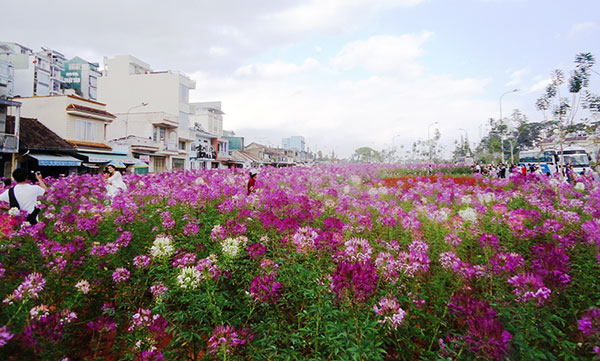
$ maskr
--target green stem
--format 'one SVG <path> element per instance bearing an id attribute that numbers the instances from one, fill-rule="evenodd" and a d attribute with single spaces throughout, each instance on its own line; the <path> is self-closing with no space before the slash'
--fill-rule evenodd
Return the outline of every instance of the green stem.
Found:
<path id="1" fill-rule="evenodd" d="M 427 351 L 431 351 L 431 349 L 437 337 L 438 332 L 441 325 L 441 321 L 437 326 L 435 330 L 429 346 Z M 447 312 L 447 308 L 445 308 L 442 317 L 442 322 L 445 317 Z"/>
<path id="2" fill-rule="evenodd" d="M 359 351 L 359 356 L 360 360 L 364 360 L 363 359 L 361 351 L 361 344 L 360 340 L 361 338 L 360 331 L 358 323 L 358 318 L 357 314 L 356 307 L 354 304 L 353 307 L 354 318 L 355 330 L 355 334 L 357 345 L 358 353 Z"/>

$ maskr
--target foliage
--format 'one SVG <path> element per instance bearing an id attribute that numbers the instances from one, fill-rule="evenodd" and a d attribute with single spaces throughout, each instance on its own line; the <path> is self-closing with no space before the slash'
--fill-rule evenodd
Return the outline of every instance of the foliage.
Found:
<path id="1" fill-rule="evenodd" d="M 232 360 L 301 360 L 560 359 L 595 360 L 600 328 L 599 298 L 600 195 L 597 182 L 583 177 L 577 187 L 551 178 L 532 175 L 492 180 L 477 176 L 474 182 L 457 183 L 445 177 L 407 179 L 401 187 L 382 186 L 383 176 L 421 172 L 429 167 L 400 169 L 390 166 L 353 165 L 349 166 L 282 169 L 264 168 L 257 180 L 257 192 L 246 196 L 244 170 L 212 170 L 124 176 L 129 189 L 111 199 L 106 197 L 102 178 L 88 175 L 51 179 L 39 225 L 23 225 L 23 216 L 0 215 L 6 232 L 0 235 L 0 345 L 0 356 L 7 359 Z M 434 173 L 459 174 L 467 169 L 435 164 Z"/>

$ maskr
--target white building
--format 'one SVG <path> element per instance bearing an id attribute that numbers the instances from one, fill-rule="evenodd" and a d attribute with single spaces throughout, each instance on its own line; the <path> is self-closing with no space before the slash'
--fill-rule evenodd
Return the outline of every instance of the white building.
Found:
<path id="1" fill-rule="evenodd" d="M 33 52 L 33 50 L 16 43 L 6 42 L 0 42 L 0 59 L 10 62 L 14 68 L 14 96 L 28 97 L 33 96 L 42 96 L 59 94 L 63 94 L 62 83 L 62 72 L 66 58 L 60 53 L 51 49 L 44 48 L 39 52 Z"/>
<path id="2" fill-rule="evenodd" d="M 86 99 L 93 100 L 97 100 L 97 92 L 98 80 L 101 76 L 98 63 L 91 63 L 79 57 L 75 57 L 65 63 L 62 75 L 65 86 L 74 90 L 80 96 Z"/>
<path id="3" fill-rule="evenodd" d="M 127 164 L 134 164 L 136 160 L 121 152 L 115 152 L 107 142 L 107 136 L 108 126 L 115 121 L 116 116 L 106 111 L 105 104 L 85 99 L 72 95 L 56 95 L 52 96 L 15 98 L 21 105 L 21 117 L 37 119 L 42 124 L 75 147 L 85 166 L 91 169 L 97 169 L 112 160 L 119 160 Z"/>
<path id="4" fill-rule="evenodd" d="M 14 66 L 9 61 L 0 59 L 0 98 L 10 98 L 14 96 Z"/>
<path id="5" fill-rule="evenodd" d="M 120 140 L 131 138 L 153 141 L 152 150 L 158 145 L 157 151 L 152 151 L 148 147 L 144 152 L 141 148 L 129 147 L 132 155 L 149 157 L 151 171 L 158 171 L 182 168 L 189 169 L 189 157 L 193 151 L 191 145 L 196 139 L 189 120 L 190 115 L 189 90 L 195 88 L 195 82 L 184 74 L 172 71 L 153 71 L 148 64 L 130 55 L 124 55 L 104 59 L 103 75 L 98 80 L 98 99 L 107 104 L 107 110 L 116 115 L 117 119 L 111 125 L 108 130 L 109 138 Z"/>
<path id="6" fill-rule="evenodd" d="M 213 102 L 202 102 L 190 103 L 191 110 L 190 121 L 193 124 L 199 124 L 208 133 L 216 135 L 218 137 L 212 139 L 211 144 L 212 149 L 216 154 L 216 166 L 225 166 L 230 160 L 228 145 L 228 140 L 223 137 L 223 115 L 225 114 L 221 109 L 221 101 L 215 101 Z"/>
<path id="7" fill-rule="evenodd" d="M 218 167 L 217 154 L 213 146 L 214 143 L 217 142 L 218 136 L 209 132 L 199 123 L 195 123 L 195 135 L 196 139 L 192 145 L 194 152 L 190 159 L 191 169 L 205 169 L 216 168 Z"/>

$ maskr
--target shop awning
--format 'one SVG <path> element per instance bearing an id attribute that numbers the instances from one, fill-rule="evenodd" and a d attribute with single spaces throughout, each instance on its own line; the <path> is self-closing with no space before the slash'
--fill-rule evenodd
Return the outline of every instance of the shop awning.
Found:
<path id="1" fill-rule="evenodd" d="M 107 163 L 114 160 L 119 160 L 126 164 L 133 164 L 137 162 L 137 159 L 133 158 L 129 156 L 120 154 L 102 153 L 98 153 L 78 152 L 77 154 L 88 158 L 87 163 Z"/>
<path id="2" fill-rule="evenodd" d="M 29 154 L 30 157 L 35 158 L 38 162 L 38 166 L 80 166 L 82 162 L 78 159 L 67 155 L 62 155 L 40 154 Z"/>

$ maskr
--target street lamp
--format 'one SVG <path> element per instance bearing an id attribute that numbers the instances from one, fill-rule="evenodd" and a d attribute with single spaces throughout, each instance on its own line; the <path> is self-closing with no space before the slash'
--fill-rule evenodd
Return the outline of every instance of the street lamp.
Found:
<path id="1" fill-rule="evenodd" d="M 502 100 L 503 96 L 507 94 L 517 92 L 521 90 L 519 89 L 514 89 L 510 91 L 508 91 L 506 92 L 501 95 L 499 99 L 499 112 L 500 117 L 499 120 L 501 124 L 502 122 Z M 505 161 L 504 156 L 503 139 L 504 141 L 503 134 L 504 133 L 501 133 L 501 155 L 502 163 L 506 162 Z"/>
<path id="2" fill-rule="evenodd" d="M 144 107 L 148 105 L 148 103 L 144 102 L 141 103 L 130 108 L 129 108 L 126 114 L 126 121 L 125 119 L 126 127 L 126 135 L 125 137 L 127 138 L 129 134 L 128 131 L 128 121 L 129 113 L 132 112 L 130 111 L 139 107 Z"/>

